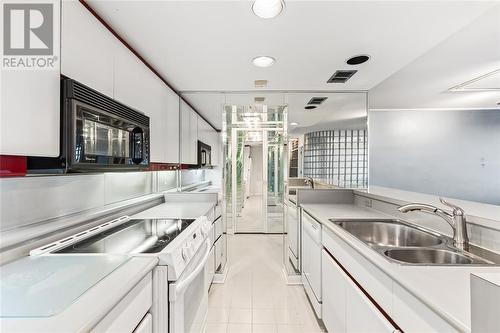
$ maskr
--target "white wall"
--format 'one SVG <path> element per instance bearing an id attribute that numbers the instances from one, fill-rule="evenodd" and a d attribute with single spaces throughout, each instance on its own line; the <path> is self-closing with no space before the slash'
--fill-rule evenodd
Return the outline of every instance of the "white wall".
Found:
<path id="1" fill-rule="evenodd" d="M 369 120 L 369 185 L 374 185 L 443 196 L 466 200 L 500 205 L 500 109 L 496 110 L 440 111 L 419 110 L 413 111 L 370 111 Z"/>
<path id="2" fill-rule="evenodd" d="M 262 145 L 250 146 L 250 155 L 252 162 L 250 178 L 250 195 L 262 195 L 262 188 L 263 184 L 262 182 L 263 174 L 262 165 L 263 161 L 262 154 Z"/>

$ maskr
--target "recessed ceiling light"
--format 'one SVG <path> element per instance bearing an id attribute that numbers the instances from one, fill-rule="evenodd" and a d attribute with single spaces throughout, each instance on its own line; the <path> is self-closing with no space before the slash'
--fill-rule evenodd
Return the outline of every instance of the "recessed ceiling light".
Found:
<path id="1" fill-rule="evenodd" d="M 305 109 L 309 110 L 317 108 L 317 106 L 313 105 L 308 105 L 304 107 L 306 108 Z"/>
<path id="2" fill-rule="evenodd" d="M 283 0 L 255 0 L 252 6 L 252 9 L 255 15 L 259 17 L 264 19 L 273 18 L 279 15 L 283 10 L 285 5 Z"/>
<path id="3" fill-rule="evenodd" d="M 290 125 L 293 126 L 297 126 L 300 125 L 296 122 L 291 122 Z"/>
<path id="4" fill-rule="evenodd" d="M 258 67 L 268 67 L 272 66 L 275 62 L 275 60 L 273 57 L 267 56 L 259 56 L 254 58 L 253 57 L 252 62 L 253 64 Z"/>
<path id="5" fill-rule="evenodd" d="M 370 58 L 370 56 L 366 55 L 359 55 L 352 57 L 347 60 L 346 63 L 350 65 L 358 65 L 367 62 Z"/>

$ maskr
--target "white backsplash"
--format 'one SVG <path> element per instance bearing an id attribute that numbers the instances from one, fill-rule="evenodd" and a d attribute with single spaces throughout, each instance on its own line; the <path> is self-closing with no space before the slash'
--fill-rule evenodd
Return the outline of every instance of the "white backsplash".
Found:
<path id="1" fill-rule="evenodd" d="M 156 173 L 157 177 L 157 192 L 161 192 L 169 190 L 173 190 L 177 188 L 177 184 L 178 172 L 176 171 L 159 171 Z"/>
<path id="2" fill-rule="evenodd" d="M 182 170 L 181 173 L 181 187 L 205 181 L 205 170 L 201 169 L 194 169 L 192 170 Z"/>
<path id="3" fill-rule="evenodd" d="M 104 173 L 104 205 L 133 198 L 152 193 L 152 172 L 128 172 L 126 173 Z"/>
<path id="4" fill-rule="evenodd" d="M 0 229 L 5 230 L 17 226 L 25 225 L 48 219 L 62 216 L 98 207 L 104 205 L 104 174 L 93 174 L 91 175 L 47 176 L 4 178 L 0 179 L 0 206 L 1 210 Z"/>
<path id="5" fill-rule="evenodd" d="M 99 208 L 109 204 L 145 195 L 152 193 L 152 172 L 132 172 L 126 173 L 75 174 L 69 175 L 34 176 L 7 178 L 0 179 L 0 230 L 6 230 L 21 226 L 68 215 L 87 210 Z"/>

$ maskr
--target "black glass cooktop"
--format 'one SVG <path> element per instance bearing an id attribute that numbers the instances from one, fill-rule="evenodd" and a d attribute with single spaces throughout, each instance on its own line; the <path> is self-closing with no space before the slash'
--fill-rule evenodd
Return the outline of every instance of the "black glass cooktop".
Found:
<path id="1" fill-rule="evenodd" d="M 194 221 L 194 219 L 138 219 L 129 221 L 77 242 L 54 252 L 55 253 L 156 253 L 162 250 Z"/>

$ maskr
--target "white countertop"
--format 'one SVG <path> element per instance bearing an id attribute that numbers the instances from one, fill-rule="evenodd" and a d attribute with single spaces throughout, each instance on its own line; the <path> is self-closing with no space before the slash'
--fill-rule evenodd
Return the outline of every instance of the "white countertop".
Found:
<path id="1" fill-rule="evenodd" d="M 27 304 L 28 309 L 24 310 L 16 306 L 11 308 L 10 318 L 3 316 L 3 303 L 0 324 L 3 332 L 87 332 L 99 322 L 156 264 L 158 260 L 156 257 L 132 257 L 111 255 L 48 255 L 35 258 L 24 258 L 2 267 L 15 264 L 7 275 L 13 274 L 19 276 L 19 282 L 12 281 L 8 284 L 15 289 L 34 281 L 35 283 L 25 291 L 26 295 L 33 304 Z M 25 311 L 24 316 L 13 316 L 16 312 Z M 5 282 L 2 275 L 2 294 Z"/>
<path id="2" fill-rule="evenodd" d="M 340 237 L 349 245 L 384 272 L 395 281 L 429 307 L 454 327 L 466 332 L 470 331 L 471 324 L 470 277 L 471 273 L 477 274 L 488 273 L 500 273 L 500 267 L 426 266 L 417 266 L 401 265 L 391 262 L 346 231 L 330 222 L 330 218 L 340 219 L 345 218 L 367 218 L 388 217 L 387 215 L 369 208 L 347 204 L 301 204 L 302 208 L 327 228 Z"/>
<path id="3" fill-rule="evenodd" d="M 184 219 L 194 219 L 206 214 L 214 207 L 216 203 L 204 202 L 200 202 L 194 201 L 192 202 L 167 202 L 156 206 L 144 211 L 131 216 L 132 219 L 143 219 L 163 218 L 165 219 L 170 218 L 177 219 L 175 218 Z"/>

